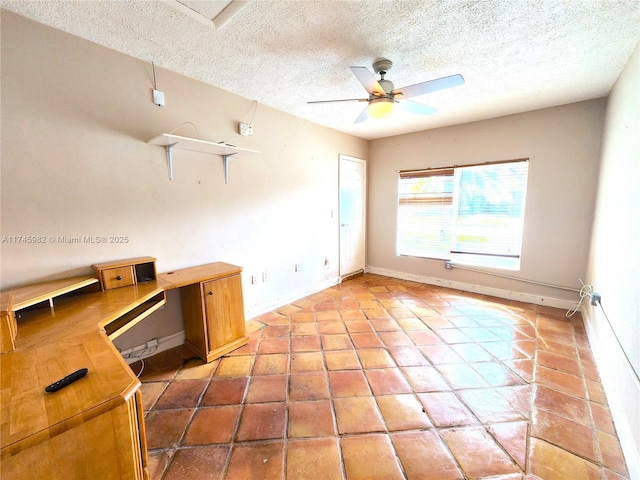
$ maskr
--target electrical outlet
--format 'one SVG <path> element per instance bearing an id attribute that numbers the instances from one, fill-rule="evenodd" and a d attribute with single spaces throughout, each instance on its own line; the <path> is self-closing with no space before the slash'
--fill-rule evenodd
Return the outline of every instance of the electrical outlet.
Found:
<path id="1" fill-rule="evenodd" d="M 258 283 L 258 277 L 255 275 L 251 275 L 251 284 L 254 285 Z"/>
<path id="2" fill-rule="evenodd" d="M 159 340 L 154 338 L 154 339 L 148 341 L 146 345 L 148 349 L 149 348 L 157 347 L 159 343 L 158 341 Z"/>
<path id="3" fill-rule="evenodd" d="M 267 282 L 268 280 L 268 271 L 266 270 L 262 272 L 262 280 L 263 282 Z"/>
<path id="4" fill-rule="evenodd" d="M 302 265 L 303 264 L 297 263 L 295 265 L 295 271 L 298 272 L 302 271 Z"/>
<path id="5" fill-rule="evenodd" d="M 164 106 L 165 104 L 164 92 L 154 89 L 153 90 L 153 103 L 158 106 Z"/>
<path id="6" fill-rule="evenodd" d="M 240 122 L 238 126 L 238 133 L 243 136 L 252 136 L 253 134 L 253 125 L 241 122 Z"/>

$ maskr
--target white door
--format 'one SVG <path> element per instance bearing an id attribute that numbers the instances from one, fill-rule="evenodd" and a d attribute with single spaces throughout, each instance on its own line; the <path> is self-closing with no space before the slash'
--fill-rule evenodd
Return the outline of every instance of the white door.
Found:
<path id="1" fill-rule="evenodd" d="M 365 223 L 366 207 L 366 161 L 340 154 L 339 170 L 340 240 L 340 277 L 365 269 L 365 239 L 366 227 Z"/>

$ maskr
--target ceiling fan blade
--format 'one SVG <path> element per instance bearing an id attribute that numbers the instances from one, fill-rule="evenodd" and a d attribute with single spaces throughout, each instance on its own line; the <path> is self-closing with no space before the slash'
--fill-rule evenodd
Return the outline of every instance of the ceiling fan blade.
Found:
<path id="1" fill-rule="evenodd" d="M 362 67 L 352 66 L 350 68 L 353 73 L 370 95 L 386 95 L 386 93 L 382 87 L 371 73 L 366 67 Z"/>
<path id="2" fill-rule="evenodd" d="M 444 89 L 454 87 L 465 83 L 464 78 L 459 74 L 453 75 L 408 86 L 393 90 L 391 93 L 394 95 L 398 94 L 402 94 L 404 98 L 409 98 L 418 96 Z"/>
<path id="3" fill-rule="evenodd" d="M 430 115 L 436 112 L 438 109 L 423 104 L 408 100 L 404 100 L 397 103 L 397 107 L 406 112 L 422 115 Z"/>
<path id="4" fill-rule="evenodd" d="M 307 104 L 331 103 L 338 102 L 365 102 L 369 100 L 367 99 L 338 99 L 334 100 L 328 100 L 312 101 L 308 101 Z"/>
<path id="5" fill-rule="evenodd" d="M 365 121 L 369 119 L 368 109 L 368 105 L 363 111 L 357 118 L 354 123 L 360 123 Z"/>

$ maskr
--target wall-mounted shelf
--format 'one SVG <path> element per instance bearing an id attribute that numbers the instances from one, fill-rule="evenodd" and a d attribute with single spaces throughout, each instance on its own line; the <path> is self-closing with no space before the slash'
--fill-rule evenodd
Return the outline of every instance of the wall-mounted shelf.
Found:
<path id="1" fill-rule="evenodd" d="M 242 148 L 222 143 L 217 143 L 169 134 L 164 133 L 150 139 L 147 143 L 165 147 L 169 172 L 169 179 L 173 179 L 173 148 L 217 155 L 221 156 L 223 160 L 225 175 L 225 184 L 228 183 L 228 161 L 232 156 L 239 157 L 260 153 L 261 152 Z"/>

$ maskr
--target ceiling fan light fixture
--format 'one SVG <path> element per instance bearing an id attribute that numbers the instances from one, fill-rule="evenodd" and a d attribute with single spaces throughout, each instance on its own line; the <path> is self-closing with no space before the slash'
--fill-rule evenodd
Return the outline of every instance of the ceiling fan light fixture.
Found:
<path id="1" fill-rule="evenodd" d="M 381 98 L 377 98 L 369 101 L 368 109 L 368 113 L 371 118 L 385 118 L 391 115 L 393 111 L 394 107 L 394 99 L 386 97 Z"/>

